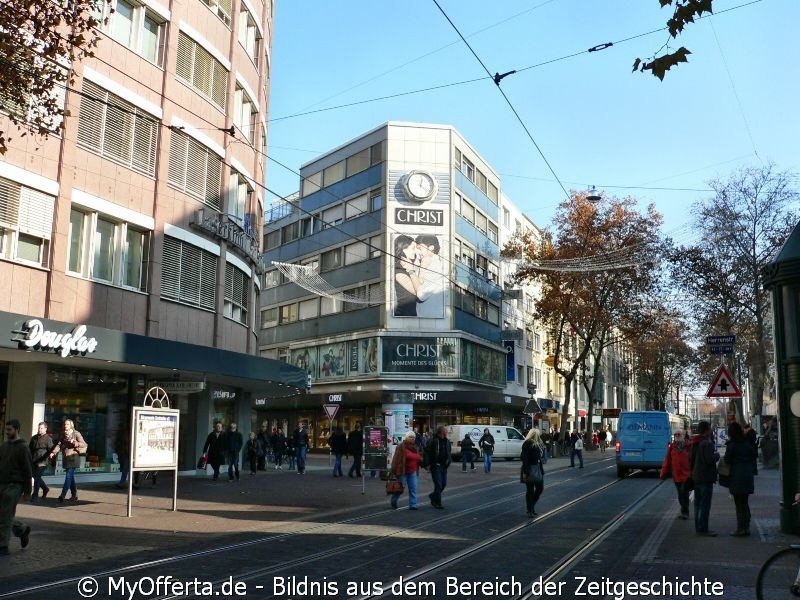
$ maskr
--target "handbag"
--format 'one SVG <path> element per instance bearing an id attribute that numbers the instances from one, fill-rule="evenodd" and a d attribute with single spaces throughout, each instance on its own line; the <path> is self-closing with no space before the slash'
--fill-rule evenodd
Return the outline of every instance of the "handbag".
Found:
<path id="1" fill-rule="evenodd" d="M 724 461 L 725 460 L 720 460 L 717 465 L 718 482 L 721 486 L 725 487 L 729 487 L 730 481 L 730 476 L 731 468 L 730 464 Z"/>
<path id="2" fill-rule="evenodd" d="M 521 482 L 524 483 L 532 482 L 536 484 L 539 484 L 543 482 L 543 472 L 542 467 L 540 463 L 537 463 L 531 467 L 527 473 L 522 472 L 521 478 Z"/>
<path id="3" fill-rule="evenodd" d="M 398 495 L 404 493 L 404 487 L 403 483 L 399 480 L 394 478 L 390 478 L 386 483 L 386 495 Z"/>
<path id="4" fill-rule="evenodd" d="M 197 469 L 201 470 L 205 470 L 207 466 L 208 460 L 208 456 L 207 454 L 203 454 L 199 459 L 197 465 Z"/>

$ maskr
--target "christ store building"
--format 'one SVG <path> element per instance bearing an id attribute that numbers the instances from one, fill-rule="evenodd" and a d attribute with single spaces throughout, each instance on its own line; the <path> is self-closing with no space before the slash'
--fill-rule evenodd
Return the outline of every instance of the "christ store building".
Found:
<path id="1" fill-rule="evenodd" d="M 193 470 L 212 423 L 237 421 L 245 436 L 254 425 L 253 398 L 293 397 L 305 392 L 306 375 L 302 370 L 281 362 L 221 349 L 162 339 L 80 324 L 68 323 L 0 311 L 0 417 L 4 421 L 15 417 L 21 421 L 26 440 L 41 420 L 47 422 L 52 436 L 57 436 L 65 419 L 72 419 L 89 446 L 80 471 L 107 478 L 120 469 L 116 451 L 123 430 L 128 427 L 132 407 L 143 404 L 148 389 L 159 385 L 169 394 L 170 406 L 181 411 L 179 469 Z M 60 474 L 60 461 L 54 472 Z"/>

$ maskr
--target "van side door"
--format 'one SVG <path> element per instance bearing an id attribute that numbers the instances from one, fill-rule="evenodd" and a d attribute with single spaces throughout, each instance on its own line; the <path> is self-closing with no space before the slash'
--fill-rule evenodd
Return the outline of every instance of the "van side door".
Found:
<path id="1" fill-rule="evenodd" d="M 506 453 L 503 455 L 508 458 L 519 458 L 521 453 L 522 445 L 524 441 L 523 435 L 517 429 L 510 427 L 506 427 Z"/>

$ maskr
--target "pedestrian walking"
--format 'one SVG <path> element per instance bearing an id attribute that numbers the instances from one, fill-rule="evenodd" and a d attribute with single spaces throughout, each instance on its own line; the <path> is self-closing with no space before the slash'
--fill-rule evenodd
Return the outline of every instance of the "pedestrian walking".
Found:
<path id="1" fill-rule="evenodd" d="M 275 468 L 277 470 L 282 470 L 283 457 L 286 455 L 286 437 L 282 428 L 278 427 L 273 438 L 273 453 Z M 306 434 L 306 444 L 309 442 Z"/>
<path id="2" fill-rule="evenodd" d="M 467 472 L 467 462 L 471 463 L 471 471 L 475 471 L 474 456 L 474 443 L 470 438 L 469 434 L 465 434 L 464 438 L 461 442 L 462 466 L 462 471 Z"/>
<path id="3" fill-rule="evenodd" d="M 543 491 L 544 485 L 544 465 L 543 460 L 545 448 L 541 438 L 541 431 L 537 428 L 532 428 L 527 434 L 522 446 L 520 457 L 522 463 L 521 470 L 521 480 L 526 486 L 525 500 L 528 519 L 537 516 L 535 506 Z"/>
<path id="4" fill-rule="evenodd" d="M 120 478 L 115 487 L 122 489 L 126 488 L 130 472 L 130 433 L 127 424 L 123 424 L 118 430 L 114 441 L 115 450 L 120 466 Z"/>
<path id="5" fill-rule="evenodd" d="M 757 462 L 758 454 L 758 441 L 756 432 L 752 428 L 749 423 L 745 423 L 743 426 L 744 435 L 746 440 L 750 443 L 755 451 L 755 456 L 753 468 L 754 472 L 754 476 L 758 474 Z"/>
<path id="6" fill-rule="evenodd" d="M 235 477 L 235 481 L 239 481 L 240 477 L 239 462 L 240 464 L 241 451 L 243 447 L 243 438 L 241 432 L 238 431 L 238 427 L 236 423 L 230 423 L 229 429 L 224 438 L 225 457 L 228 468 L 228 476 L 229 482 L 233 482 Z"/>
<path id="7" fill-rule="evenodd" d="M 733 497 L 736 510 L 737 527 L 731 536 L 750 536 L 750 527 L 751 515 L 749 505 L 749 495 L 754 493 L 754 469 L 757 453 L 753 445 L 747 438 L 741 426 L 736 422 L 731 422 L 728 427 L 728 442 L 723 460 L 730 465 L 728 488 Z"/>
<path id="8" fill-rule="evenodd" d="M 294 447 L 294 435 L 286 436 L 286 451 L 288 459 L 288 470 L 296 470 L 296 451 Z"/>
<path id="9" fill-rule="evenodd" d="M 245 445 L 245 457 L 250 469 L 250 475 L 256 475 L 259 456 L 262 454 L 260 444 L 256 432 L 252 431 L 248 435 L 248 440 Z"/>
<path id="10" fill-rule="evenodd" d="M 257 435 L 257 437 L 261 451 L 257 463 L 257 469 L 261 471 L 265 470 L 268 452 L 271 448 L 271 436 L 269 430 L 268 425 L 265 421 L 261 426 L 260 430 Z"/>
<path id="11" fill-rule="evenodd" d="M 332 454 L 334 454 L 335 460 L 333 468 L 333 477 L 339 477 L 343 476 L 342 465 L 342 457 L 346 454 L 348 449 L 347 438 L 340 424 L 331 435 L 328 441 Z"/>
<path id="12" fill-rule="evenodd" d="M 391 473 L 401 481 L 407 490 L 409 495 L 409 510 L 417 510 L 418 469 L 422 459 L 422 455 L 418 452 L 416 444 L 416 433 L 413 431 L 408 431 L 405 435 L 401 443 L 395 451 L 391 464 Z M 390 504 L 392 508 L 397 509 L 400 494 L 392 494 L 390 498 Z"/>
<path id="13" fill-rule="evenodd" d="M 608 433 L 604 427 L 598 434 L 599 439 L 599 443 L 601 452 L 605 452 L 608 446 Z"/>
<path id="14" fill-rule="evenodd" d="M 33 476 L 31 452 L 24 439 L 20 437 L 20 422 L 16 419 L 11 419 L 5 423 L 5 435 L 6 441 L 0 447 L 0 555 L 8 555 L 11 532 L 20 539 L 21 548 L 25 548 L 29 543 L 31 529 L 30 526 L 16 519 L 16 508 L 20 498 L 27 498 L 31 493 L 31 481 Z"/>
<path id="15" fill-rule="evenodd" d="M 710 423 L 706 421 L 700 421 L 698 425 L 698 433 L 692 441 L 690 453 L 691 476 L 694 486 L 694 501 L 695 531 L 697 535 L 706 536 L 716 536 L 717 534 L 709 529 L 709 520 L 713 491 L 713 486 L 717 478 L 716 464 L 719 459 L 719 455 L 715 449 Z"/>
<path id="16" fill-rule="evenodd" d="M 429 496 L 432 506 L 438 509 L 443 509 L 442 500 L 442 494 L 447 484 L 447 470 L 452 462 L 451 449 L 451 444 L 446 435 L 446 426 L 439 426 L 435 434 L 428 443 L 423 458 L 423 465 L 430 470 L 431 477 L 434 485 L 434 490 Z"/>
<path id="17" fill-rule="evenodd" d="M 81 463 L 80 459 L 81 455 L 85 455 L 87 451 L 87 445 L 83 437 L 74 427 L 74 422 L 68 418 L 64 423 L 63 433 L 58 443 L 53 448 L 49 456 L 53 460 L 61 451 L 62 455 L 62 466 L 65 471 L 65 478 L 61 493 L 58 498 L 59 504 L 64 502 L 67 491 L 71 492 L 70 502 L 78 500 L 75 478 L 75 469 L 79 467 Z"/>
<path id="18" fill-rule="evenodd" d="M 484 473 L 491 473 L 492 461 L 492 457 L 495 445 L 495 440 L 490 432 L 489 428 L 485 428 L 483 434 L 478 443 L 479 446 L 484 458 Z"/>
<path id="19" fill-rule="evenodd" d="M 49 463 L 49 455 L 52 450 L 54 444 L 51 437 L 47 432 L 47 423 L 41 421 L 38 425 L 38 430 L 37 435 L 33 436 L 29 444 L 29 448 L 32 458 L 33 490 L 30 498 L 31 502 L 36 502 L 38 498 L 38 492 L 41 487 L 42 493 L 41 499 L 44 500 L 50 490 L 49 486 L 43 481 L 43 474 Z"/>
<path id="20" fill-rule="evenodd" d="M 575 467 L 575 461 L 576 455 L 579 460 L 579 468 L 584 468 L 583 457 L 583 451 L 584 445 L 583 440 L 580 434 L 574 431 L 571 437 L 572 447 L 570 455 L 570 467 Z"/>
<path id="21" fill-rule="evenodd" d="M 208 456 L 208 463 L 212 468 L 214 481 L 218 480 L 221 466 L 225 457 L 225 435 L 222 430 L 223 428 L 222 423 L 216 422 L 212 430 L 207 437 L 202 452 Z"/>
<path id="22" fill-rule="evenodd" d="M 309 445 L 309 436 L 304 422 L 303 424 L 296 429 L 293 436 L 293 445 L 296 457 L 296 466 L 298 474 L 305 474 L 306 466 L 306 458 Z"/>
<path id="23" fill-rule="evenodd" d="M 673 435 L 673 441 L 669 444 L 666 455 L 661 467 L 660 478 L 664 480 L 671 476 L 676 488 L 680 511 L 678 518 L 685 520 L 689 518 L 689 499 L 690 491 L 687 484 L 691 474 L 689 456 L 689 448 L 682 431 L 675 431 Z"/>
<path id="24" fill-rule="evenodd" d="M 353 457 L 353 462 L 349 470 L 348 475 L 350 478 L 354 477 L 354 472 L 356 477 L 362 477 L 361 465 L 361 461 L 363 450 L 363 434 L 360 423 L 357 423 L 354 430 L 349 433 L 347 439 L 347 453 Z"/>

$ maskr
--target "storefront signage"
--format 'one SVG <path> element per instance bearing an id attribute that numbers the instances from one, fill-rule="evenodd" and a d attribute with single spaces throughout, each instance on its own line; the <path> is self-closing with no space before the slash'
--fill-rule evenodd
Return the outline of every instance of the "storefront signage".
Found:
<path id="1" fill-rule="evenodd" d="M 234 399 L 236 396 L 236 392 L 233 392 L 221 390 L 214 390 L 212 393 L 212 398 L 216 400 L 223 399 Z"/>
<path id="2" fill-rule="evenodd" d="M 240 250 L 256 264 L 260 264 L 260 254 L 259 241 L 255 231 L 251 232 L 251 228 L 243 229 L 236 224 L 228 220 L 222 220 L 216 215 L 204 219 L 199 222 L 193 224 L 200 229 L 211 234 L 215 237 L 222 239 Z"/>
<path id="3" fill-rule="evenodd" d="M 26 348 L 45 351 L 56 351 L 64 358 L 76 353 L 82 355 L 95 352 L 98 342 L 94 337 L 88 338 L 85 334 L 88 328 L 84 325 L 78 325 L 70 333 L 60 333 L 45 329 L 43 322 L 35 318 L 24 322 L 22 331 L 13 331 L 14 334 L 23 334 L 22 338 L 12 338 Z"/>
<path id="4" fill-rule="evenodd" d="M 328 397 L 328 402 L 331 403 L 341 403 L 343 398 L 343 394 L 329 394 Z"/>
<path id="5" fill-rule="evenodd" d="M 393 373 L 433 373 L 443 375 L 452 375 L 457 373 L 457 350 L 456 341 L 452 338 L 422 338 L 384 337 L 382 341 L 383 349 L 382 357 L 383 371 Z"/>
<path id="6" fill-rule="evenodd" d="M 437 392 L 417 392 L 411 394 L 412 399 L 414 402 L 427 401 L 437 401 Z"/>
<path id="7" fill-rule="evenodd" d="M 267 398 L 256 398 L 254 402 L 255 406 L 266 406 L 267 402 Z"/>
<path id="8" fill-rule="evenodd" d="M 202 381 L 163 381 L 159 382 L 154 382 L 153 385 L 156 385 L 169 393 L 184 393 L 188 394 L 195 393 L 205 390 L 206 386 L 206 382 Z"/>
<path id="9" fill-rule="evenodd" d="M 444 211 L 440 210 L 434 210 L 414 208 L 395 208 L 395 220 L 397 224 L 444 226 Z"/>

